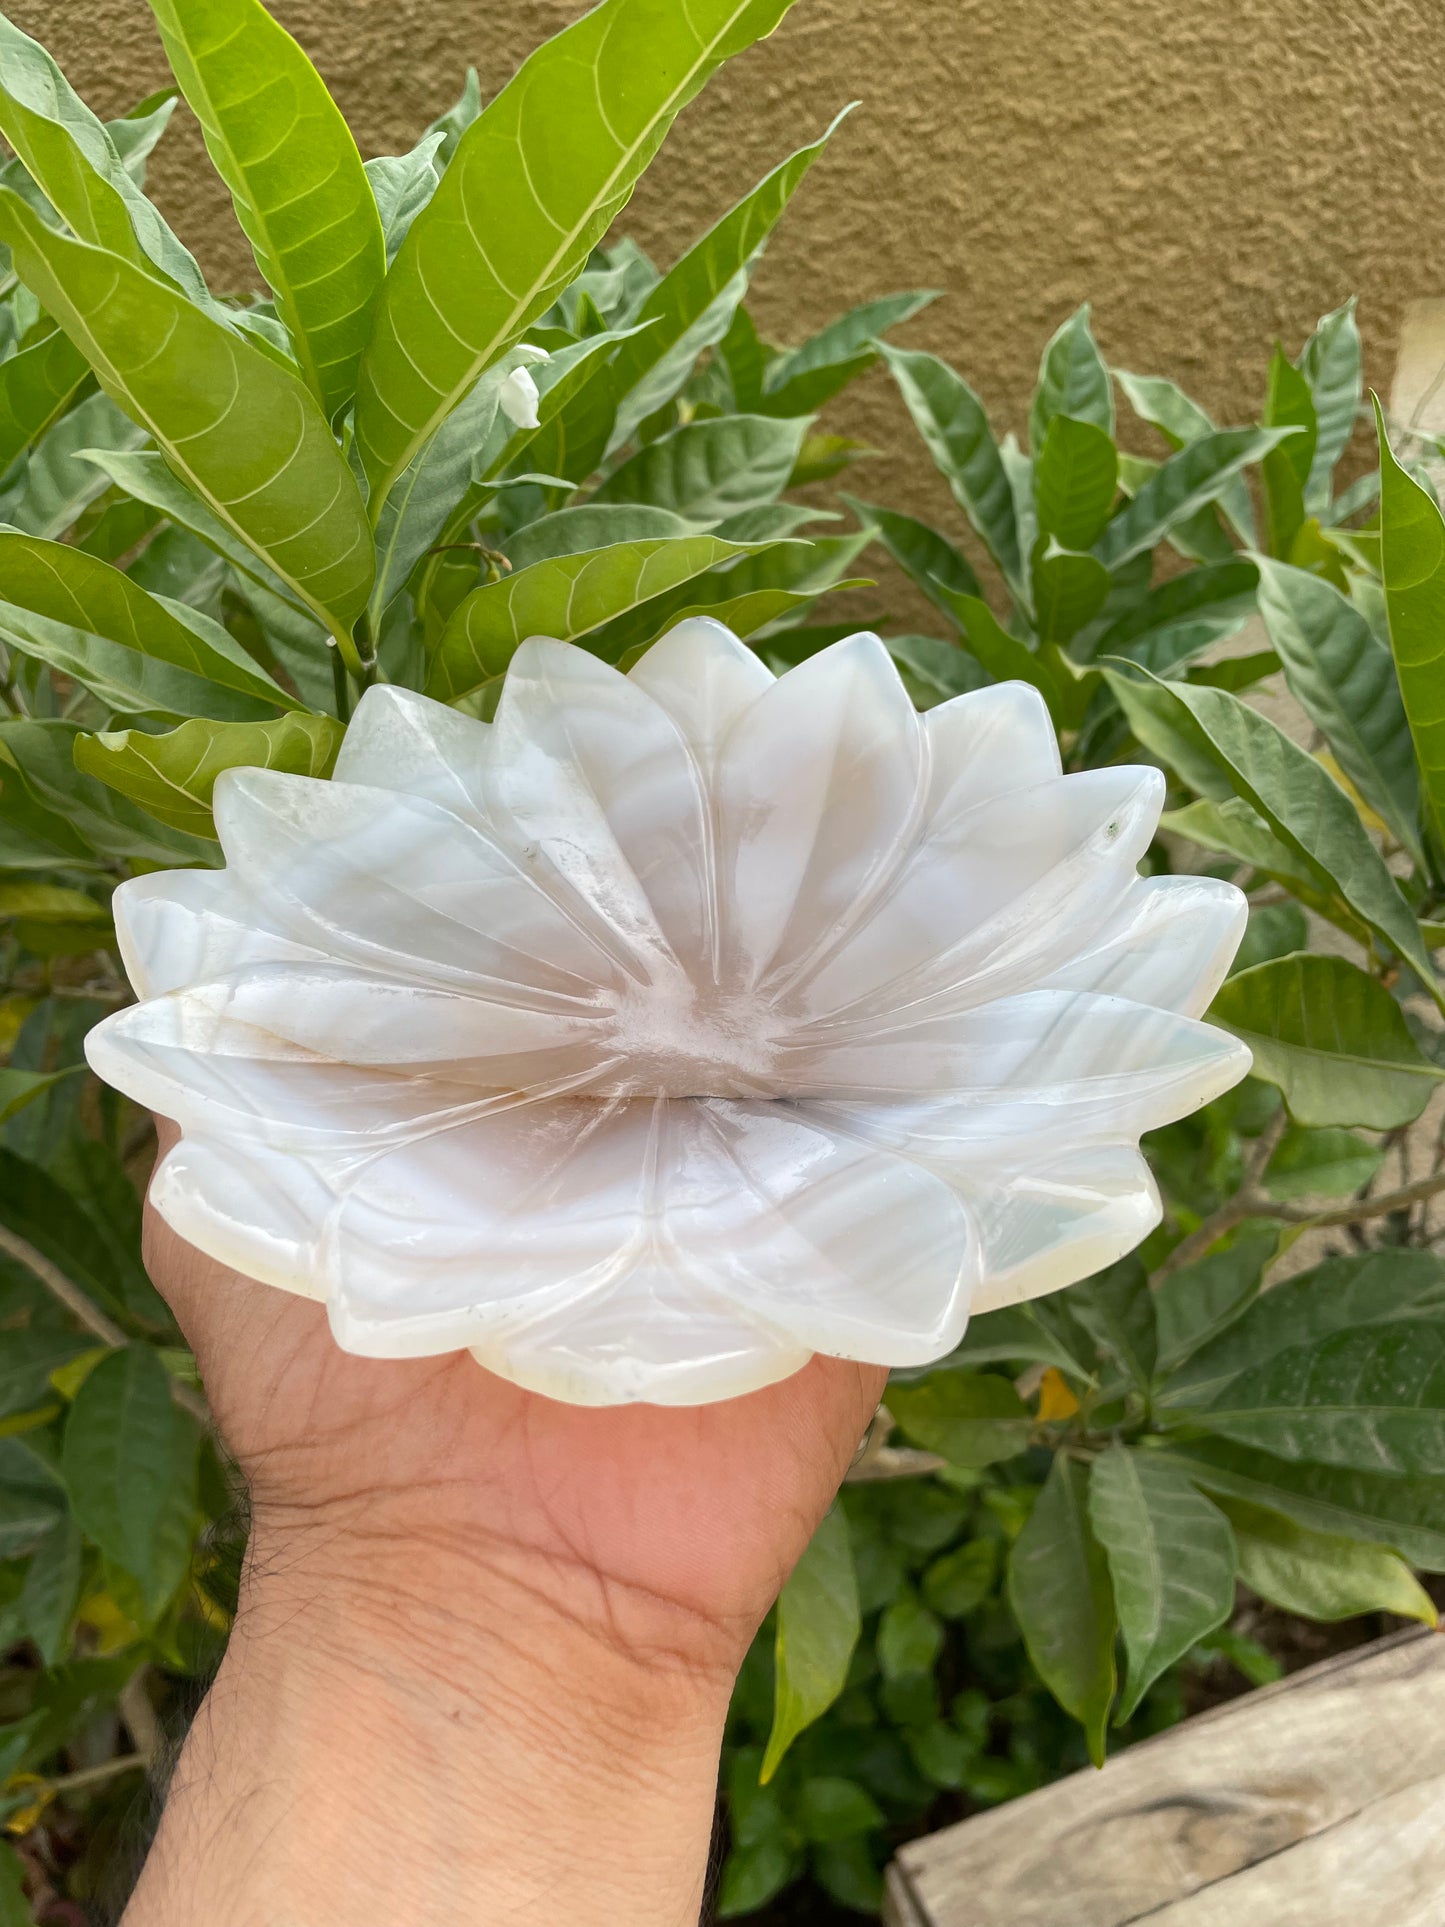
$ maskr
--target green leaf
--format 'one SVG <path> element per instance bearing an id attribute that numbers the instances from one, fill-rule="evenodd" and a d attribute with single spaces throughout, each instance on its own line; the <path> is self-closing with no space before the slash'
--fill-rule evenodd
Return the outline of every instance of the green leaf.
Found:
<path id="1" fill-rule="evenodd" d="M 330 774 L 345 728 L 332 717 L 298 711 L 268 723 L 216 722 L 198 718 L 158 736 L 134 729 L 80 736 L 75 749 L 76 768 L 132 798 L 159 821 L 194 836 L 215 838 L 210 803 L 216 779 L 225 770 L 237 766 L 279 769 L 316 777 Z"/>
<path id="2" fill-rule="evenodd" d="M 1117 368 L 1111 372 L 1137 416 L 1157 429 L 1175 450 L 1216 431 L 1211 417 L 1173 382 L 1164 377 L 1141 377 Z M 1242 541 L 1251 546 L 1255 539 L 1253 508 L 1248 487 L 1242 476 L 1235 476 L 1218 496 L 1218 507 Z M 1211 510 L 1206 510 L 1215 540 L 1223 542 L 1223 533 Z M 1176 527 L 1176 537 L 1183 531 Z"/>
<path id="3" fill-rule="evenodd" d="M 850 109 L 844 109 L 819 139 L 789 156 L 697 242 L 654 285 L 629 319 L 642 329 L 619 347 L 608 372 L 620 405 L 610 433 L 587 460 L 586 473 L 610 450 L 630 440 L 639 424 L 678 392 L 701 351 L 721 341 L 746 290 L 748 269 L 815 160 L 820 156 Z M 809 413 L 806 408 L 786 412 Z"/>
<path id="4" fill-rule="evenodd" d="M 1114 1443 L 1095 1460 L 1089 1483 L 1090 1517 L 1094 1533 L 1106 1551 L 1128 1665 L 1128 1681 L 1115 1718 L 1121 1724 L 1131 1716 L 1151 1684 L 1202 1637 L 1229 1618 L 1234 1602 L 1235 1548 L 1229 1521 L 1215 1504 L 1201 1495 L 1182 1471 L 1165 1460 Z"/>
<path id="5" fill-rule="evenodd" d="M 118 151 L 112 132 L 84 105 L 46 49 L 0 15 L 0 128 L 30 175 L 78 238 L 110 252 L 153 278 L 158 273 L 208 312 L 223 313 L 210 297 L 197 264 L 140 189 Z M 55 305 L 42 296 L 42 303 L 63 322 Z"/>
<path id="6" fill-rule="evenodd" d="M 906 514 L 860 500 L 840 491 L 840 497 L 862 526 L 876 535 L 892 558 L 916 585 L 948 615 L 954 614 L 952 605 L 938 594 L 938 583 L 960 595 L 981 598 L 982 588 L 974 569 L 948 539 L 929 525 Z"/>
<path id="7" fill-rule="evenodd" d="M 936 298 L 936 291 L 918 290 L 888 296 L 860 305 L 834 320 L 799 346 L 776 355 L 767 365 L 759 404 L 761 412 L 777 415 L 797 415 L 816 411 L 875 363 L 878 357 L 877 338 L 916 315 Z"/>
<path id="8" fill-rule="evenodd" d="M 719 1884 L 717 1906 L 719 1919 L 731 1919 L 754 1912 L 777 1894 L 791 1879 L 795 1870 L 794 1855 L 785 1841 L 777 1838 L 768 1838 L 748 1846 L 735 1848 L 728 1854 Z"/>
<path id="9" fill-rule="evenodd" d="M 1247 428 L 1212 432 L 1190 442 L 1162 463 L 1111 521 L 1094 547 L 1096 555 L 1112 572 L 1136 555 L 1154 548 L 1177 525 L 1217 498 L 1244 467 L 1263 458 L 1290 431 Z"/>
<path id="10" fill-rule="evenodd" d="M 65 1491 L 54 1468 L 22 1439 L 0 1437 L 0 1557 L 9 1558 L 26 1555 L 66 1513 Z"/>
<path id="11" fill-rule="evenodd" d="M 1334 1332 L 1315 1342 L 1296 1345 L 1237 1375 L 1208 1407 L 1203 1418 L 1210 1430 L 1285 1458 L 1395 1475 L 1445 1474 L 1445 1327 L 1437 1313 L 1433 1321 L 1402 1319 Z"/>
<path id="12" fill-rule="evenodd" d="M 1312 514 L 1329 505 L 1334 468 L 1350 442 L 1358 415 L 1362 392 L 1360 336 L 1355 318 L 1355 301 L 1353 297 L 1342 306 L 1323 317 L 1305 345 L 1298 364 L 1310 390 L 1317 426 L 1316 443 L 1305 489 L 1305 506 Z"/>
<path id="13" fill-rule="evenodd" d="M 1035 1422 L 1010 1380 L 996 1374 L 954 1369 L 934 1370 L 920 1382 L 890 1386 L 888 1407 L 910 1439 L 960 1466 L 981 1466 L 1016 1455 L 1028 1446 Z"/>
<path id="14" fill-rule="evenodd" d="M 825 1516 L 778 1598 L 775 1643 L 775 1713 L 760 1776 L 764 1783 L 770 1780 L 794 1739 L 825 1712 L 842 1691 L 861 1627 L 856 1580 L 846 1518 L 836 1504 Z"/>
<path id="15" fill-rule="evenodd" d="M 1067 1302 L 1069 1312 L 1095 1342 L 1103 1356 L 1140 1389 L 1147 1391 L 1152 1381 L 1157 1358 L 1158 1340 L 1153 1298 L 1143 1265 L 1132 1255 L 1072 1287 Z"/>
<path id="16" fill-rule="evenodd" d="M 1317 1531 L 1370 1542 L 1384 1541 L 1419 1569 L 1445 1573 L 1445 1478 L 1402 1479 L 1390 1475 L 1342 1470 L 1337 1467 L 1292 1463 L 1222 1439 L 1199 1439 L 1186 1446 L 1171 1446 L 1167 1455 L 1211 1493 L 1247 1499 L 1282 1513 Z"/>
<path id="17" fill-rule="evenodd" d="M 1254 1074 L 1279 1087 L 1295 1123 L 1307 1126 L 1361 1126 L 1384 1131 L 1416 1119 L 1445 1075 L 1421 1053 L 1393 996 L 1358 967 L 1341 957 L 1301 953 L 1254 966 L 1229 978 L 1218 991 L 1209 1015 L 1251 1046 Z"/>
<path id="18" fill-rule="evenodd" d="M 136 447 L 145 439 L 144 431 L 129 420 L 106 395 L 95 391 L 58 419 L 33 448 L 13 487 L 0 499 L 0 516 L 28 533 L 51 539 L 64 535 L 107 488 L 106 480 L 92 465 L 88 451 L 96 443 L 120 449 Z"/>
<path id="19" fill-rule="evenodd" d="M 1030 413 L 1029 444 L 1036 458 L 1040 456 L 1056 417 L 1067 416 L 1093 425 L 1111 441 L 1115 424 L 1111 379 L 1091 334 L 1089 306 L 1085 304 L 1064 322 L 1045 347 Z M 1065 541 L 1065 546 L 1085 546 Z"/>
<path id="20" fill-rule="evenodd" d="M 416 564 L 456 519 L 456 508 L 472 483 L 478 450 L 484 447 L 498 414 L 501 388 L 514 369 L 536 361 L 540 354 L 523 346 L 512 350 L 481 377 L 468 397 L 451 413 L 397 481 L 377 519 L 375 531 L 376 573 L 371 596 L 371 622 L 378 630 L 386 608 L 404 588 Z"/>
<path id="21" fill-rule="evenodd" d="M 1399 1555 L 1382 1545 L 1369 1545 L 1350 1538 L 1318 1533 L 1283 1515 L 1244 1500 L 1221 1496 L 1218 1502 L 1228 1516 L 1237 1540 L 1240 1578 L 1263 1599 L 1287 1612 L 1315 1620 L 1334 1621 L 1383 1610 L 1436 1626 L 1439 1617 L 1432 1600 Z"/>
<path id="22" fill-rule="evenodd" d="M 797 1807 L 798 1822 L 806 1838 L 813 1843 L 833 1842 L 882 1827 L 885 1823 L 884 1815 L 870 1795 L 854 1781 L 834 1776 L 817 1776 L 805 1781 L 799 1793 Z"/>
<path id="23" fill-rule="evenodd" d="M 1396 840 L 1419 859 L 1419 784 L 1411 736 L 1391 655 L 1350 600 L 1321 576 L 1272 560 L 1259 558 L 1259 607 L 1293 695 L 1326 739 L 1345 774 L 1389 826 Z"/>
<path id="24" fill-rule="evenodd" d="M 694 536 L 703 532 L 693 523 L 667 509 L 640 504 L 588 502 L 565 508 L 523 525 L 515 534 L 505 538 L 507 556 L 514 572 L 551 557 L 575 554 L 631 541 Z"/>
<path id="25" fill-rule="evenodd" d="M 1350 1131 L 1334 1129 L 1302 1130 L 1291 1126 L 1271 1157 L 1261 1182 L 1270 1196 L 1284 1200 L 1315 1196 L 1340 1197 L 1355 1195 L 1376 1175 L 1385 1159 L 1385 1148 L 1368 1143 Z"/>
<path id="26" fill-rule="evenodd" d="M 84 1532 L 138 1583 L 151 1610 L 164 1606 L 184 1577 L 190 1558 L 189 1524 L 195 1493 L 197 1431 L 174 1404 L 169 1376 L 156 1353 L 144 1346 L 125 1346 L 98 1363 L 80 1389 L 68 1415 L 62 1449 L 62 1469 L 75 1517 Z"/>
<path id="27" fill-rule="evenodd" d="M 435 194 L 414 222 L 384 285 L 373 334 L 362 364 L 356 415 L 357 446 L 371 483 L 374 514 L 410 460 L 481 375 L 574 278 L 623 205 L 677 114 L 724 61 L 776 27 L 789 0 L 697 0 L 688 8 L 669 0 L 607 0 L 540 47 L 465 132 Z"/>
<path id="28" fill-rule="evenodd" d="M 716 522 L 774 498 L 786 487 L 809 426 L 808 419 L 776 420 L 763 416 L 732 415 L 689 422 L 645 445 L 615 470 L 591 495 L 592 502 L 637 502 L 663 507 L 701 523 Z"/>
<path id="29" fill-rule="evenodd" d="M 1034 479 L 1039 529 L 1065 550 L 1087 550 L 1101 535 L 1113 504 L 1118 482 L 1118 453 L 1107 431 L 1094 423 L 1058 413 L 1051 419 L 1035 464 Z"/>
<path id="30" fill-rule="evenodd" d="M 0 1927 L 33 1927 L 33 1917 L 24 1889 L 26 1868 L 18 1853 L 6 1841 L 0 1841 Z"/>
<path id="31" fill-rule="evenodd" d="M 923 1606 L 909 1590 L 891 1602 L 881 1617 L 877 1636 L 877 1656 L 884 1679 L 894 1682 L 930 1674 L 942 1650 L 945 1632 L 936 1615 Z"/>
<path id="32" fill-rule="evenodd" d="M 930 354 L 881 345 L 882 353 L 913 419 L 939 471 L 1010 585 L 1022 594 L 1024 552 L 1015 516 L 1013 494 L 1000 452 L 979 397 L 947 364 Z"/>
<path id="33" fill-rule="evenodd" d="M 1303 904 L 1347 931 L 1358 941 L 1368 944 L 1368 933 L 1333 891 L 1324 889 L 1305 862 L 1276 838 L 1258 813 L 1244 800 L 1232 796 L 1222 802 L 1200 801 L 1161 816 L 1160 829 L 1183 837 L 1205 849 L 1221 852 L 1267 875 L 1287 889 Z M 1206 762 L 1202 769 L 1206 781 L 1216 781 L 1215 769 Z M 1156 737 L 1155 752 L 1162 755 L 1161 738 Z M 1190 754 L 1188 744 L 1180 744 Z"/>
<path id="34" fill-rule="evenodd" d="M 0 1124 L 7 1122 L 32 1102 L 44 1096 L 66 1077 L 76 1074 L 80 1067 L 75 1066 L 52 1072 L 35 1072 L 0 1066 Z M 97 931 L 95 940 L 98 947 L 102 936 Z"/>
<path id="35" fill-rule="evenodd" d="M 1287 901 L 1262 905 L 1251 905 L 1245 936 L 1229 969 L 1229 975 L 1236 975 L 1259 964 L 1277 959 L 1308 948 L 1309 924 L 1305 911 L 1298 903 Z"/>
<path id="36" fill-rule="evenodd" d="M 46 1666 L 56 1666 L 65 1654 L 70 1628 L 78 1604 L 82 1577 L 82 1540 L 70 1518 L 61 1519 L 44 1535 L 32 1556 L 18 1602 L 20 1622 L 25 1637 L 31 1639 Z"/>
<path id="37" fill-rule="evenodd" d="M 975 1610 L 992 1592 L 998 1574 L 999 1548 L 996 1539 L 973 1539 L 943 1555 L 927 1568 L 922 1581 L 922 1600 L 932 1611 L 947 1617 L 963 1617 Z"/>
<path id="38" fill-rule="evenodd" d="M 65 720 L 0 719 L 0 805 L 8 839 L 33 838 L 37 850 L 46 849 L 47 867 L 55 863 L 92 869 L 100 861 L 163 867 L 214 862 L 214 848 L 154 821 L 137 807 L 75 768 L 75 749 L 84 732 Z"/>
<path id="39" fill-rule="evenodd" d="M 89 363 L 63 332 L 54 329 L 23 345 L 18 352 L 0 364 L 0 475 L 67 410 L 90 375 Z"/>
<path id="40" fill-rule="evenodd" d="M 153 434 L 170 464 L 214 515 L 291 587 L 353 654 L 349 626 L 365 605 L 375 563 L 361 499 L 349 469 L 310 393 L 296 376 L 131 264 L 46 228 L 19 197 L 0 188 L 0 236 L 9 241 L 24 277 L 87 356 L 107 394 Z"/>
<path id="41" fill-rule="evenodd" d="M 1308 1272 L 1275 1285 L 1256 1299 L 1244 1316 L 1195 1353 L 1171 1379 L 1159 1397 L 1161 1405 L 1204 1405 L 1218 1398 L 1233 1378 L 1296 1347 L 1369 1326 L 1423 1320 L 1445 1310 L 1445 1261 L 1433 1253 L 1387 1248 L 1352 1256 L 1332 1258 Z"/>
<path id="42" fill-rule="evenodd" d="M 224 628 L 192 608 L 149 594 L 116 568 L 68 544 L 46 541 L 0 527 L 0 582 L 5 603 L 61 626 L 83 638 L 113 646 L 101 660 L 118 661 L 117 654 L 173 667 L 201 683 L 253 699 L 251 706 L 213 713 L 264 714 L 273 707 L 295 708 L 295 701 L 264 672 Z M 79 665 L 69 671 L 89 684 L 90 679 Z M 7 621 L 0 604 L 0 628 Z M 77 660 L 86 654 L 83 646 L 76 650 Z M 185 709 L 181 714 L 212 713 Z"/>
<path id="43" fill-rule="evenodd" d="M 1432 495 L 1403 468 L 1392 452 L 1377 401 L 1381 475 L 1381 564 L 1391 644 L 1405 709 L 1418 758 L 1421 781 L 1439 835 L 1445 838 L 1445 521 Z"/>
<path id="44" fill-rule="evenodd" d="M 1237 1236 L 1234 1242 L 1167 1276 L 1154 1293 L 1160 1371 L 1166 1375 L 1175 1372 L 1190 1356 L 1233 1324 L 1259 1296 L 1265 1266 L 1274 1258 L 1279 1241 L 1274 1231 L 1255 1232 Z"/>
<path id="45" fill-rule="evenodd" d="M 1123 654 L 1137 657 L 1153 668 L 1142 648 L 1151 638 L 1196 623 L 1209 624 L 1216 636 L 1230 635 L 1255 608 L 1258 571 L 1253 561 L 1240 558 L 1190 569 L 1128 600 L 1115 618 L 1092 640 L 1089 655 Z"/>
<path id="46" fill-rule="evenodd" d="M 1090 1377 L 1087 1336 L 1074 1328 L 1064 1298 L 1055 1296 L 1046 1303 L 1036 1300 L 971 1317 L 961 1344 L 944 1361 L 890 1377 L 888 1397 L 892 1399 L 896 1384 L 937 1372 L 943 1366 L 1033 1362 L 1055 1366 L 1080 1379 Z"/>
<path id="47" fill-rule="evenodd" d="M 569 556 L 551 558 L 473 591 L 458 607 L 444 629 L 428 675 L 427 693 L 452 702 L 502 674 L 521 641 L 534 634 L 571 641 L 727 560 L 756 551 L 709 536 L 628 542 Z"/>
<path id="48" fill-rule="evenodd" d="M 916 707 L 925 710 L 958 695 L 987 684 L 989 679 L 975 658 L 955 642 L 918 635 L 885 637 L 885 644 Z"/>
<path id="49" fill-rule="evenodd" d="M 1041 554 L 1036 547 L 1031 573 L 1035 619 L 1040 639 L 1046 643 L 1065 644 L 1100 612 L 1108 596 L 1111 584 L 1109 573 L 1093 555 L 1074 553 L 1051 543 Z"/>
<path id="50" fill-rule="evenodd" d="M 1004 630 L 981 597 L 956 594 L 940 581 L 935 582 L 935 599 L 948 607 L 962 629 L 966 646 L 995 681 L 1022 680 L 1041 691 L 1056 727 L 1062 727 L 1068 704 L 1067 695 L 1049 661 L 1018 638 Z"/>
<path id="51" fill-rule="evenodd" d="M 1273 556 L 1288 558 L 1306 520 L 1303 491 L 1312 466 L 1317 440 L 1317 425 L 1310 386 L 1276 343 L 1271 360 L 1263 426 L 1296 430 L 1282 444 L 1265 454 L 1262 464 L 1267 548 Z"/>
<path id="52" fill-rule="evenodd" d="M 256 0 L 151 0 L 169 63 L 204 132 L 209 155 L 231 193 L 234 209 L 285 322 L 305 379 L 328 420 L 350 401 L 386 265 L 385 246 L 376 204 L 350 129 L 303 50 Z"/>
<path id="53" fill-rule="evenodd" d="M 532 371 L 538 390 L 538 428 L 516 428 L 499 421 L 474 468 L 474 502 L 464 502 L 448 526 L 454 528 L 472 515 L 485 496 L 476 494 L 492 478 L 517 471 L 522 462 L 555 475 L 573 477 L 579 485 L 595 470 L 607 442 L 619 398 L 612 376 L 611 356 L 636 330 L 625 328 L 598 333 L 559 349 Z"/>
<path id="54" fill-rule="evenodd" d="M 1169 760 L 1174 743 L 1185 745 L 1192 760 L 1185 779 L 1193 783 L 1195 769 L 1212 771 L 1215 796 L 1225 785 L 1254 808 L 1327 894 L 1337 894 L 1358 918 L 1410 963 L 1438 1001 L 1445 1005 L 1416 921 L 1347 795 L 1320 764 L 1273 723 L 1227 691 L 1105 671 L 1109 684 L 1139 740 Z M 1150 740 L 1155 725 L 1162 725 L 1163 736 Z"/>
<path id="55" fill-rule="evenodd" d="M 428 132 L 406 155 L 373 157 L 362 164 L 375 202 L 383 236 L 386 264 L 389 268 L 414 219 L 433 195 L 442 170 L 436 158 L 446 138 L 441 128 Z"/>
<path id="56" fill-rule="evenodd" d="M 1029 1518 L 1014 1543 L 1010 1558 L 1008 1584 L 1010 1604 L 1036 1672 L 1063 1708 L 1084 1726 L 1093 1763 L 1102 1766 L 1106 1750 L 1105 1733 L 1116 1684 L 1114 1653 L 1116 1615 L 1106 1555 L 1093 1534 L 1089 1516 L 1089 1469 L 1059 1452 Z"/>

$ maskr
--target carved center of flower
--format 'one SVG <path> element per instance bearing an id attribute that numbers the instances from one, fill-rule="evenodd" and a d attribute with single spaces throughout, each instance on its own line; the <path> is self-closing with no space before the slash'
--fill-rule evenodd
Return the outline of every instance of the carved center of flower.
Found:
<path id="1" fill-rule="evenodd" d="M 740 1097 L 771 1094 L 778 1049 L 773 1016 L 761 999 L 732 997 L 712 985 L 700 988 L 681 980 L 639 987 L 616 1008 L 611 1042 L 626 1063 L 607 1083 L 629 1095 Z"/>

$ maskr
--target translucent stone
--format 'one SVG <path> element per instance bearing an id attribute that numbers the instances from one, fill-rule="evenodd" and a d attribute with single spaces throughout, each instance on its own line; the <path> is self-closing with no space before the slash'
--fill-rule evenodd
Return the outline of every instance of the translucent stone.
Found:
<path id="1" fill-rule="evenodd" d="M 155 1206 L 184 1238 L 241 1273 L 325 1302 L 338 1344 L 380 1358 L 461 1350 L 533 1391 L 578 1403 L 698 1403 L 748 1392 L 796 1371 L 815 1351 L 889 1366 L 926 1364 L 957 1345 L 969 1315 L 1064 1286 L 1123 1255 L 1158 1222 L 1159 1200 L 1137 1140 L 1232 1086 L 1250 1066 L 1244 1046 L 1199 1021 L 1239 944 L 1246 913 L 1240 892 L 1210 879 L 1138 877 L 1163 799 L 1157 771 L 1120 767 L 1064 777 L 1042 702 L 1021 684 L 978 690 L 918 717 L 876 636 L 849 637 L 778 679 L 719 623 L 699 618 L 677 625 L 625 675 L 572 646 L 535 638 L 517 652 L 492 726 L 389 686 L 362 697 L 331 783 L 262 771 L 227 771 L 215 792 L 224 871 L 155 874 L 121 885 L 113 907 L 137 1002 L 91 1031 L 87 1050 L 101 1076 L 182 1127 L 152 1186 Z"/>

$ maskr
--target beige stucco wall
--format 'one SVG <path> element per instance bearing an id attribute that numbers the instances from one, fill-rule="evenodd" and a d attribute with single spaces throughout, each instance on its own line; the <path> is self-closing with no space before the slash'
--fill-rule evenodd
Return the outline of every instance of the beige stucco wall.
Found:
<path id="1" fill-rule="evenodd" d="M 795 337 L 855 301 L 899 287 L 934 284 L 947 292 L 908 337 L 954 358 L 1005 423 L 1020 423 L 1042 338 L 1075 303 L 1089 297 L 1110 359 L 1182 379 L 1222 420 L 1248 420 L 1260 401 L 1264 358 L 1275 333 L 1293 347 L 1321 311 L 1358 291 L 1372 380 L 1387 387 L 1404 304 L 1441 291 L 1445 267 L 1445 5 L 1436 0 L 874 0 L 801 0 L 774 39 L 736 62 L 686 114 L 635 199 L 628 225 L 664 261 L 853 96 L 864 103 L 803 189 L 758 278 L 760 316 L 780 335 Z M 572 0 L 279 0 L 275 11 L 308 47 L 352 120 L 364 153 L 400 151 L 453 95 L 468 61 L 494 89 L 531 46 L 583 10 Z M 94 106 L 112 113 L 163 82 L 165 71 L 145 0 L 10 0 L 12 17 L 48 43 Z M 233 283 L 254 273 L 192 125 L 169 133 L 151 177 L 159 198 L 215 277 Z M 937 500 L 885 382 L 875 376 L 846 406 L 844 425 L 889 451 L 858 487 L 921 503 Z"/>

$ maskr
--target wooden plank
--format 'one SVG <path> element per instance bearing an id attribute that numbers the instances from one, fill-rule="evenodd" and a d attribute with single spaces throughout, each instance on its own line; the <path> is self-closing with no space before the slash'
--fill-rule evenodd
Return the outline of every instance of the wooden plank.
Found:
<path id="1" fill-rule="evenodd" d="M 929 1923 L 916 1905 L 905 1875 L 896 1863 L 888 1867 L 885 1877 L 885 1892 L 882 1913 L 883 1927 L 929 1927 Z"/>
<path id="2" fill-rule="evenodd" d="M 1445 1912 L 1445 1775 L 1436 1775 L 1369 1805 L 1351 1817 L 1283 1852 L 1146 1917 L 1147 1927 L 1241 1927 L 1241 1923 L 1268 1923 L 1270 1927 L 1439 1927 Z"/>
<path id="3" fill-rule="evenodd" d="M 1116 1927 L 1157 1917 L 1161 1911 L 1340 1825 L 1370 1807 L 1445 1774 L 1445 1640 L 1414 1629 L 1359 1651 L 1342 1654 L 1119 1754 L 1101 1773 L 1085 1772 L 901 1849 L 900 1883 L 926 1927 Z M 1229 1925 L 1277 1923 L 1267 1910 L 1237 1910 Z M 1445 1923 L 1445 1899 L 1439 1899 L 1430 1927 Z M 1325 1921 L 1317 1900 L 1310 1927 Z"/>

